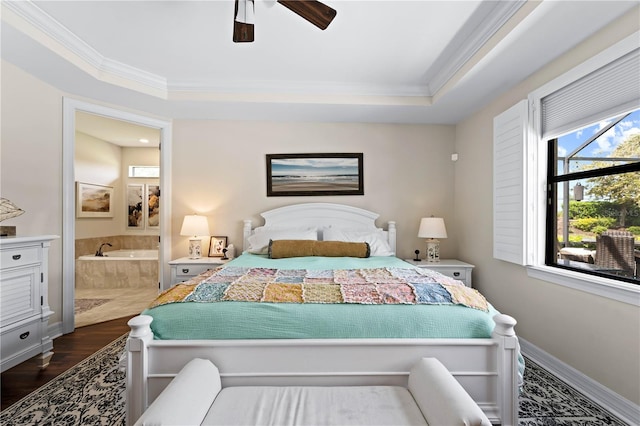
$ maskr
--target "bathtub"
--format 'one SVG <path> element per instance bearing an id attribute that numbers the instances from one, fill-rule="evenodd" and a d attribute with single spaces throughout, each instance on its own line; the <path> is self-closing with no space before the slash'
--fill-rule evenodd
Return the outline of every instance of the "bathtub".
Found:
<path id="1" fill-rule="evenodd" d="M 104 251 L 102 256 L 88 255 L 80 256 L 78 260 L 96 260 L 100 261 L 109 260 L 121 260 L 125 261 L 132 260 L 158 260 L 158 250 L 153 250 L 137 249 L 133 250 L 129 249 L 122 249 L 118 250 Z"/>
<path id="2" fill-rule="evenodd" d="M 84 289 L 143 288 L 158 288 L 159 282 L 159 273 L 158 250 L 138 250 L 122 249 L 120 250 L 104 251 L 104 256 L 86 255 L 80 256 L 76 259 L 75 278 L 75 287 Z"/>

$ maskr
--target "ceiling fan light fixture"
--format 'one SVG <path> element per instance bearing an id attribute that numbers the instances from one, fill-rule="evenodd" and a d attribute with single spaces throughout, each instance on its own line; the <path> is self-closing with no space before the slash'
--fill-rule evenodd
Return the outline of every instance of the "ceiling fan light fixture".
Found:
<path id="1" fill-rule="evenodd" d="M 250 42 L 254 42 L 254 24 L 253 24 L 255 16 L 254 11 L 254 0 L 235 0 L 233 35 L 233 42 L 239 43 Z"/>
<path id="2" fill-rule="evenodd" d="M 235 21 L 240 23 L 249 24 L 255 24 L 255 9 L 254 0 L 236 0 L 236 6 Z"/>

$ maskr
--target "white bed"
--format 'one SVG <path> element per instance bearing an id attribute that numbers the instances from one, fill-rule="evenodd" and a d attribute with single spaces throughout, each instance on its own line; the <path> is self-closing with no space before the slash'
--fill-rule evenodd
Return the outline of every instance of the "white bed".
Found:
<path id="1" fill-rule="evenodd" d="M 292 339 L 196 340 L 155 340 L 150 326 L 152 318 L 145 315 L 136 316 L 129 323 L 131 331 L 127 344 L 127 423 L 132 424 L 178 372 L 193 358 L 209 359 L 220 368 L 223 386 L 260 385 L 395 385 L 406 386 L 410 368 L 421 357 L 434 357 L 440 360 L 473 398 L 492 422 L 515 426 L 518 422 L 518 343 L 514 328 L 516 321 L 509 316 L 500 314 L 494 317 L 495 327 L 490 338 L 428 338 Z M 289 206 L 262 213 L 266 226 L 316 227 L 320 230 L 329 226 L 356 229 L 377 229 L 375 221 L 379 215 L 368 211 L 343 205 L 323 203 L 310 203 Z M 396 244 L 395 222 L 389 222 L 384 234 L 394 251 Z M 244 221 L 244 247 L 253 231 L 251 221 Z"/>

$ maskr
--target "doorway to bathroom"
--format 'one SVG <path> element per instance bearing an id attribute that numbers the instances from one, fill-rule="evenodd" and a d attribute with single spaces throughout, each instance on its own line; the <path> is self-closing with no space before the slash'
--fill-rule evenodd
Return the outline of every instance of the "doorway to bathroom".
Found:
<path id="1" fill-rule="evenodd" d="M 75 273 L 74 320 L 75 328 L 141 313 L 158 293 L 160 278 L 158 249 L 160 232 L 160 129 L 77 110 L 75 118 L 74 172 L 76 183 L 76 212 L 74 222 Z"/>
<path id="2" fill-rule="evenodd" d="M 170 227 L 170 209 L 171 187 L 170 174 L 171 126 L 169 122 L 64 97 L 63 104 L 63 254 L 62 333 L 71 333 L 75 327 L 140 313 L 159 291 L 169 274 L 166 256 L 170 253 L 171 242 Z M 102 263 L 105 274 L 89 272 L 87 268 L 80 271 L 80 283 L 76 289 L 76 265 L 80 256 L 95 256 L 101 246 L 104 254 L 118 249 L 128 263 L 118 262 L 112 256 L 110 263 Z M 145 169 L 149 166 L 156 169 L 156 174 L 129 178 L 130 165 Z M 131 131 L 126 141 L 117 137 L 116 127 L 140 130 L 150 134 L 145 137 Z M 133 204 L 137 216 L 144 215 L 142 220 L 130 221 L 130 208 Z M 144 258 L 131 260 L 129 252 L 143 250 Z M 129 201 L 136 194 L 144 200 L 138 205 Z M 140 148 L 141 139 L 147 139 L 149 148 Z M 89 190 L 86 194 L 78 192 L 79 186 Z M 84 199 L 89 209 L 82 209 Z M 149 259 L 149 252 L 153 252 L 154 259 Z"/>

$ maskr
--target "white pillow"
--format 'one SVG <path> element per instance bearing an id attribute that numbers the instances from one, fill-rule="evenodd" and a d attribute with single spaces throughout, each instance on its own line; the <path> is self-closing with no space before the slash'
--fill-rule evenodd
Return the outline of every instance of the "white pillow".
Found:
<path id="1" fill-rule="evenodd" d="M 394 254 L 385 236 L 384 231 L 378 229 L 370 230 L 352 230 L 329 227 L 323 229 L 323 240 L 326 241 L 363 242 L 368 242 L 371 251 L 370 256 L 393 256 Z"/>
<path id="2" fill-rule="evenodd" d="M 292 240 L 317 240 L 317 232 L 315 228 L 303 230 L 297 229 L 280 229 L 262 230 L 249 236 L 247 240 L 249 244 L 248 252 L 255 254 L 267 254 L 268 250 L 268 245 L 270 240 L 281 240 L 285 239 Z"/>

